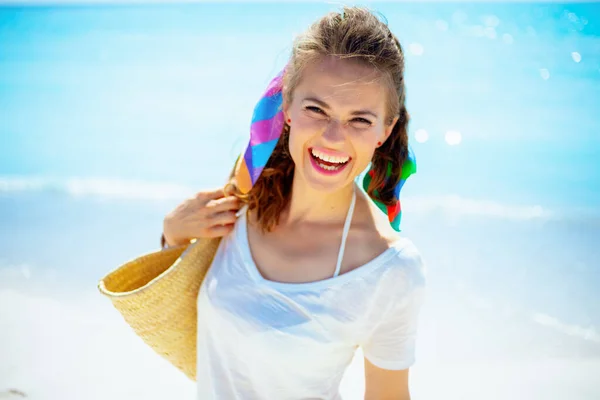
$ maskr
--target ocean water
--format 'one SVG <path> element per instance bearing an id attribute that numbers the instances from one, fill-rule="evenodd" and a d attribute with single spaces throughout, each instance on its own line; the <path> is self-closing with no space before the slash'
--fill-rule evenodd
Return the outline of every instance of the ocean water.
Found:
<path id="1" fill-rule="evenodd" d="M 253 106 L 270 78 L 285 64 L 293 36 L 321 15 L 338 7 L 334 4 L 304 3 L 246 3 L 238 4 L 195 4 L 0 6 L 0 394 L 14 387 L 34 399 L 151 398 L 193 398 L 193 385 L 145 348 L 96 289 L 98 279 L 123 261 L 157 248 L 164 215 L 193 192 L 222 184 L 246 139 Z M 418 159 L 418 172 L 403 188 L 403 232 L 417 243 L 428 265 L 429 298 L 424 309 L 411 387 L 416 399 L 580 399 L 600 398 L 600 215 L 600 3 L 565 4 L 517 3 L 365 3 L 383 14 L 405 48 L 411 143 Z M 361 360 L 358 355 L 343 381 L 344 399 L 362 398 Z"/>

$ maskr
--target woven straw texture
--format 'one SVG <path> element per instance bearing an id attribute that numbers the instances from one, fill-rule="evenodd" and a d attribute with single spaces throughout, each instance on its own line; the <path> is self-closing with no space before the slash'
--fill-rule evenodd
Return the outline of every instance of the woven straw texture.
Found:
<path id="1" fill-rule="evenodd" d="M 110 298 L 114 306 L 139 337 L 155 351 L 187 375 L 192 380 L 196 379 L 197 296 L 202 282 L 211 264 L 220 242 L 219 238 L 196 240 L 190 244 L 150 253 L 129 261 L 109 273 L 99 281 L 98 288 L 102 294 Z"/>

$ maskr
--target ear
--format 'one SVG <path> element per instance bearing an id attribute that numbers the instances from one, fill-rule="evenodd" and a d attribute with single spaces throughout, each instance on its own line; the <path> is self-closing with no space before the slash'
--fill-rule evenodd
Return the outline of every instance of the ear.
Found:
<path id="1" fill-rule="evenodd" d="M 284 121 L 288 121 L 286 120 L 290 119 L 289 112 L 287 107 L 283 107 L 283 111 Z"/>

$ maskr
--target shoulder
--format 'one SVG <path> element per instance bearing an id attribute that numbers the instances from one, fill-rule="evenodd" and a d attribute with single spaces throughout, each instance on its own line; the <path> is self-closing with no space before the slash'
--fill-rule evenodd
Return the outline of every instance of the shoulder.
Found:
<path id="1" fill-rule="evenodd" d="M 405 237 L 399 237 L 386 252 L 386 256 L 378 266 L 374 281 L 375 283 L 370 294 L 370 308 L 366 318 L 367 326 L 380 326 L 394 330 L 394 326 L 403 326 L 414 314 L 418 313 L 426 297 L 426 276 L 425 265 L 419 251 L 413 242 Z"/>
<path id="2" fill-rule="evenodd" d="M 421 253 L 415 244 L 409 238 L 401 236 L 396 238 L 391 244 L 393 255 L 387 262 L 386 268 L 391 271 L 391 274 L 395 274 L 401 276 L 413 286 L 424 286 L 426 278 L 426 266 Z"/>
<path id="3" fill-rule="evenodd" d="M 359 217 L 356 224 L 356 247 L 362 247 L 363 251 L 371 255 L 382 254 L 387 254 L 383 265 L 386 274 L 403 276 L 412 281 L 415 285 L 424 284 L 426 269 L 421 253 L 413 241 L 404 235 L 392 229 L 385 215 L 364 195 L 361 204 Z"/>
<path id="4" fill-rule="evenodd" d="M 413 280 L 415 284 L 420 284 L 424 283 L 427 272 L 427 269 L 421 253 L 415 244 L 409 239 L 405 237 L 400 237 L 392 243 L 391 247 L 395 249 L 394 256 L 390 261 L 390 267 L 401 270 Z"/>
<path id="5" fill-rule="evenodd" d="M 426 296 L 426 269 L 421 254 L 413 242 L 405 237 L 399 237 L 392 245 L 388 251 L 390 254 L 379 267 L 378 282 L 373 297 L 373 312 L 376 319 L 386 319 L 386 315 L 400 318 L 404 318 L 405 313 L 419 310 L 420 306 L 424 301 Z"/>

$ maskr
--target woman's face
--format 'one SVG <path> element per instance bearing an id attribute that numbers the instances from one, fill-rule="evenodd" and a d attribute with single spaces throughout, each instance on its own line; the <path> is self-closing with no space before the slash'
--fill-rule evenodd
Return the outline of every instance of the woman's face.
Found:
<path id="1" fill-rule="evenodd" d="M 387 105 L 387 96 L 389 89 L 385 87 L 380 75 L 371 67 L 349 60 L 342 60 L 332 57 L 321 59 L 307 66 L 304 70 L 297 86 L 292 95 L 292 102 L 283 106 L 286 120 L 291 119 L 290 127 L 289 146 L 290 153 L 295 165 L 296 174 L 294 179 L 301 179 L 311 188 L 324 192 L 333 192 L 342 188 L 351 183 L 368 165 L 379 142 L 384 143 L 388 137 L 397 119 L 388 124 Z"/>

